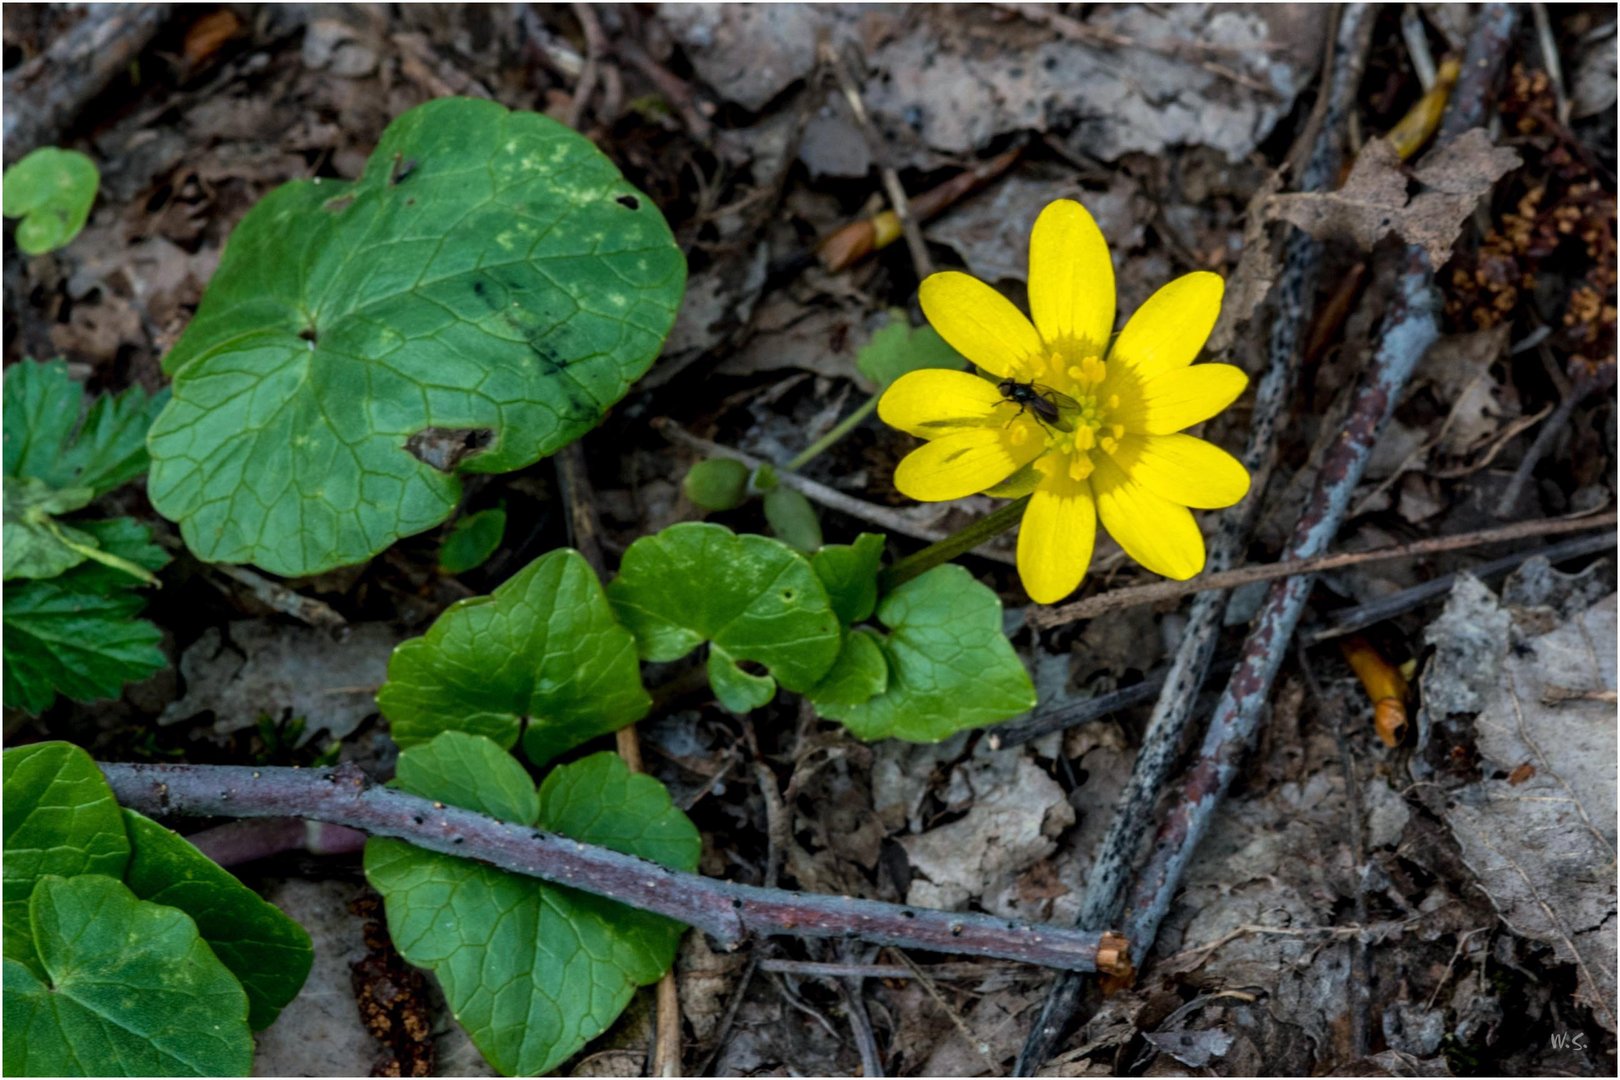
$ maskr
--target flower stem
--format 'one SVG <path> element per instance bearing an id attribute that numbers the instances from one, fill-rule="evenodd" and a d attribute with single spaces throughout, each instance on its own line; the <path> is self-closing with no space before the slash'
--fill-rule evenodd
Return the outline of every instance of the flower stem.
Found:
<path id="1" fill-rule="evenodd" d="M 870 415 L 876 408 L 878 398 L 875 394 L 853 412 L 783 466 L 786 471 L 798 471 L 820 454 L 844 437 Z"/>
<path id="2" fill-rule="evenodd" d="M 1014 526 L 1020 519 L 1030 496 L 1025 495 L 1010 502 L 953 534 L 899 561 L 884 571 L 880 578 L 881 591 L 885 593 L 935 567 L 973 549 Z"/>

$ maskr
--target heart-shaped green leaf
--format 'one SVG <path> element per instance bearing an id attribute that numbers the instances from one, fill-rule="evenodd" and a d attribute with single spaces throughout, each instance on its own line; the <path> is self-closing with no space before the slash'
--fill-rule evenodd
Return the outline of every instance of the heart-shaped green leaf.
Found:
<path id="1" fill-rule="evenodd" d="M 861 533 L 852 545 L 825 545 L 811 559 L 815 572 L 824 584 L 835 612 L 846 627 L 870 618 L 877 602 L 877 579 L 886 542 L 883 534 Z"/>
<path id="2" fill-rule="evenodd" d="M 883 389 L 908 372 L 926 368 L 961 369 L 965 364 L 964 358 L 940 337 L 938 332 L 928 325 L 913 329 L 904 310 L 892 309 L 889 313 L 889 321 L 857 352 L 856 365 L 860 372 Z"/>
<path id="3" fill-rule="evenodd" d="M 820 714 L 839 720 L 863 740 L 890 737 L 919 742 L 940 741 L 957 731 L 1006 719 L 1031 709 L 1036 701 L 1032 681 L 1002 630 L 1003 609 L 995 593 L 959 566 L 949 564 L 932 569 L 884 596 L 877 609 L 877 619 L 891 630 L 880 643 L 889 668 L 886 690 L 858 704 L 845 704 L 846 693 L 811 698 Z"/>
<path id="4" fill-rule="evenodd" d="M 387 839 L 371 839 L 365 853 L 366 877 L 385 899 L 390 935 L 408 962 L 434 970 L 455 1016 L 492 1065 L 509 1075 L 532 1075 L 552 1070 L 615 1021 L 637 987 L 656 981 L 672 962 L 682 928 L 675 922 L 582 893 Z M 698 832 L 655 779 L 631 773 L 613 753 L 597 754 L 553 770 L 540 789 L 537 806 L 512 794 L 527 783 L 520 766 L 486 739 L 452 732 L 401 753 L 400 785 L 417 794 L 447 802 L 465 797 L 467 807 L 633 854 L 688 872 L 696 867 L 701 844 Z"/>
<path id="5" fill-rule="evenodd" d="M 438 99 L 406 112 L 389 126 L 358 182 L 293 181 L 270 194 L 238 224 L 195 318 L 164 362 L 175 395 L 151 430 L 150 498 L 202 559 L 253 563 L 280 574 L 301 575 L 362 561 L 398 539 L 444 521 L 460 497 L 459 472 L 503 472 L 526 466 L 586 433 L 652 363 L 672 323 L 684 288 L 685 263 L 659 211 L 583 136 L 545 117 L 478 100 Z"/>
<path id="6" fill-rule="evenodd" d="M 5 169 L 3 180 L 3 212 L 6 217 L 22 217 L 15 234 L 18 247 L 27 254 L 38 255 L 63 247 L 75 237 L 87 221 L 99 184 L 99 173 L 93 161 L 83 153 L 51 147 L 40 147 Z"/>
<path id="7" fill-rule="evenodd" d="M 608 596 L 623 623 L 635 634 L 643 658 L 656 661 L 680 659 L 705 641 L 711 642 L 710 677 L 718 700 L 727 708 L 741 713 L 769 701 L 776 682 L 793 691 L 806 690 L 824 676 L 838 655 L 842 629 L 823 585 L 806 558 L 783 543 L 757 535 L 737 535 L 719 525 L 684 522 L 634 542 L 625 553 L 618 577 L 608 586 Z M 739 668 L 743 661 L 764 665 L 769 676 Z"/>
<path id="8" fill-rule="evenodd" d="M 402 748 L 427 741 L 441 731 L 452 730 L 483 734 L 509 750 L 522 734 L 525 753 L 537 765 L 589 739 L 632 723 L 646 713 L 651 703 L 641 684 L 634 637 L 617 622 L 594 572 L 576 551 L 564 548 L 541 557 L 488 595 L 458 602 L 441 615 L 425 636 L 406 641 L 395 650 L 377 700 Z"/>
<path id="9" fill-rule="evenodd" d="M 61 693 L 82 701 L 116 697 L 125 683 L 145 678 L 168 664 L 160 645 L 162 634 L 152 623 L 134 617 L 144 605 L 144 598 L 132 589 L 140 583 L 125 571 L 87 560 L 52 579 L 7 582 L 4 587 L 2 665 L 4 704 L 38 715 Z M 151 572 L 168 563 L 167 554 L 151 542 L 149 529 L 128 517 L 78 523 L 80 529 L 94 538 L 97 551 Z"/>
<path id="10" fill-rule="evenodd" d="M 84 750 L 65 742 L 45 742 L 3 751 L 3 864 L 4 956 L 38 964 L 28 913 L 29 900 L 39 881 L 46 875 L 104 874 L 122 878 L 130 850 L 120 809 L 99 768 Z"/>
<path id="11" fill-rule="evenodd" d="M 886 689 L 889 681 L 888 662 L 876 634 L 866 628 L 857 628 L 847 635 L 842 649 L 833 667 L 806 696 L 827 716 L 829 707 L 848 707 L 864 703 Z"/>
<path id="12" fill-rule="evenodd" d="M 134 811 L 124 810 L 124 821 L 133 851 L 123 878 L 133 893 L 141 899 L 179 909 L 191 917 L 204 941 L 239 981 L 249 997 L 249 1024 L 255 1031 L 268 1026 L 301 989 L 313 962 L 312 943 L 304 929 L 180 836 Z"/>
<path id="13" fill-rule="evenodd" d="M 504 507 L 493 507 L 464 516 L 457 521 L 441 545 L 439 556 L 439 567 L 445 574 L 458 575 L 481 566 L 498 548 L 505 533 L 507 517 Z"/>
<path id="14" fill-rule="evenodd" d="M 162 1076 L 248 1075 L 254 1046 L 247 1021 L 248 1001 L 240 984 L 203 941 L 190 917 L 175 908 L 140 900 L 126 886 L 107 876 L 83 874 L 72 878 L 49 876 L 40 880 L 29 902 L 30 921 L 39 946 L 39 971 L 8 956 L 4 962 L 4 1056 L 7 1075 Z"/>

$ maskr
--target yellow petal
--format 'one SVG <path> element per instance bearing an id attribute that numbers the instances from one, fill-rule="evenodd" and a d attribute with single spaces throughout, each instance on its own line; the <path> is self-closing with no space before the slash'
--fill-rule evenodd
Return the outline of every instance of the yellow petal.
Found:
<path id="1" fill-rule="evenodd" d="M 1122 379 L 1121 406 L 1109 414 L 1109 421 L 1123 424 L 1128 433 L 1158 435 L 1175 433 L 1220 413 L 1241 395 L 1249 378 L 1240 368 L 1228 364 L 1206 363 L 1173 370 L 1128 389 Z"/>
<path id="2" fill-rule="evenodd" d="M 894 479 L 895 487 L 908 497 L 922 501 L 948 501 L 983 491 L 1002 481 L 1045 450 L 1044 439 L 1026 439 L 1016 444 L 1011 434 L 1017 429 L 992 428 L 963 429 L 940 437 L 911 452 L 897 466 Z"/>
<path id="3" fill-rule="evenodd" d="M 1210 443 L 1184 433 L 1158 436 L 1126 436 L 1113 456 L 1116 464 L 1128 475 L 1156 494 L 1181 505 L 1203 509 L 1221 508 L 1235 504 L 1247 494 L 1250 484 L 1250 474 L 1235 457 Z"/>
<path id="4" fill-rule="evenodd" d="M 1195 359 L 1205 343 L 1217 320 L 1224 291 L 1224 281 L 1217 275 L 1203 270 L 1173 280 L 1153 294 L 1130 318 L 1111 349 L 1108 359 L 1122 361 L 1134 368 L 1144 380 L 1186 367 Z"/>
<path id="5" fill-rule="evenodd" d="M 1073 481 L 1061 470 L 1056 476 L 1047 476 L 1033 494 L 1022 518 L 1017 545 L 1017 565 L 1021 579 L 1030 598 L 1037 603 L 1055 603 L 1072 593 L 1079 586 L 1092 558 L 1096 526 L 1096 506 L 1089 481 Z"/>
<path id="6" fill-rule="evenodd" d="M 1015 364 L 1029 364 L 1042 353 L 1042 343 L 1032 324 L 1015 306 L 986 284 L 964 273 L 948 271 L 931 275 L 924 280 L 919 290 L 919 299 L 924 313 L 937 332 L 954 348 L 973 363 L 1000 378 L 1013 373 Z"/>
<path id="7" fill-rule="evenodd" d="M 1080 203 L 1070 200 L 1057 200 L 1048 205 L 1037 218 L 1031 235 L 1028 279 L 1031 314 L 1041 335 L 1047 343 L 1073 342 L 1075 356 L 1103 355 L 1112 331 L 1116 305 L 1114 272 L 1105 238 L 1091 215 Z"/>
<path id="8" fill-rule="evenodd" d="M 878 411 L 880 418 L 888 425 L 923 438 L 935 438 L 950 431 L 970 427 L 981 427 L 993 419 L 997 405 L 1005 400 L 992 382 L 967 372 L 939 369 L 924 369 L 907 373 L 892 383 L 879 400 Z M 1011 419 L 1016 409 L 1008 407 L 1006 419 Z"/>
<path id="9" fill-rule="evenodd" d="M 1176 580 L 1187 580 L 1202 570 L 1206 558 L 1203 539 L 1190 511 L 1151 491 L 1139 481 L 1128 476 L 1107 456 L 1098 456 L 1096 469 L 1091 479 L 1102 524 L 1130 557 L 1151 571 Z"/>

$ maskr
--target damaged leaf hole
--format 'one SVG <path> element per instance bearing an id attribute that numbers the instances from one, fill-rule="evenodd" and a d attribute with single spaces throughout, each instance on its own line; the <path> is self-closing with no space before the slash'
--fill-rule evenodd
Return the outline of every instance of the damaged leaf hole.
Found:
<path id="1" fill-rule="evenodd" d="M 614 201 L 621 206 L 633 211 L 640 209 L 640 202 L 635 195 L 626 194 L 617 197 Z"/>
<path id="2" fill-rule="evenodd" d="M 404 448 L 420 461 L 441 472 L 452 472 L 466 459 L 487 449 L 494 443 L 494 431 L 488 428 L 456 429 L 429 427 L 412 435 L 406 440 Z"/>

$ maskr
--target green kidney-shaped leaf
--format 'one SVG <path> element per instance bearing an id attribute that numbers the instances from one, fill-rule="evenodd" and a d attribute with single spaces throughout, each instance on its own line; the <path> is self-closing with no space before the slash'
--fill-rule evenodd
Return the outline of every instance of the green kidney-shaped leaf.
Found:
<path id="1" fill-rule="evenodd" d="M 842 623 L 849 626 L 867 619 L 875 609 L 877 598 L 877 579 L 886 542 L 883 534 L 861 533 L 852 545 L 826 545 L 812 556 L 812 566 L 826 589 L 833 607 Z"/>
<path id="2" fill-rule="evenodd" d="M 610 1026 L 638 986 L 656 981 L 671 964 L 682 928 L 678 923 L 573 890 L 417 848 L 400 841 L 374 838 L 366 843 L 366 877 L 384 897 L 391 937 L 408 962 L 434 970 L 455 1016 L 491 1064 L 510 1076 L 548 1072 Z M 695 827 L 671 802 L 663 786 L 649 777 L 632 774 L 615 755 L 603 752 L 553 770 L 540 790 L 535 824 L 582 841 L 603 845 L 688 871 L 696 868 L 701 842 Z M 434 773 L 446 780 L 471 762 L 489 769 L 463 746 L 447 753 L 453 740 L 477 738 L 449 733 L 402 753 L 399 780 L 408 791 L 447 802 L 480 789 L 477 775 L 412 787 Z M 528 806 L 480 796 L 473 810 L 519 812 L 508 820 L 523 822 Z M 412 756 L 435 759 L 431 767 L 408 777 L 404 763 Z"/>
<path id="3" fill-rule="evenodd" d="M 526 755 L 537 765 L 566 750 L 639 719 L 651 705 L 641 684 L 634 637 L 617 622 L 594 572 L 576 551 L 562 548 L 541 557 L 487 596 L 461 601 L 447 609 L 424 636 L 406 641 L 395 650 L 377 702 L 400 746 L 412 746 L 448 729 L 483 734 L 509 750 L 521 735 Z"/>
<path id="4" fill-rule="evenodd" d="M 879 603 L 876 616 L 890 631 L 880 643 L 889 668 L 886 690 L 856 705 L 841 703 L 839 694 L 810 698 L 820 714 L 839 720 L 863 740 L 890 737 L 922 742 L 940 741 L 957 731 L 1002 720 L 1033 708 L 1036 701 L 1032 681 L 1002 630 L 1002 606 L 994 593 L 960 566 L 944 564 L 896 588 Z"/>
<path id="5" fill-rule="evenodd" d="M 37 715 L 53 702 L 59 692 L 82 702 L 115 697 L 126 683 L 146 678 L 166 665 L 161 632 L 152 623 L 134 617 L 146 602 L 133 588 L 141 583 L 124 571 L 88 560 L 51 579 L 7 582 L 4 587 L 3 618 L 4 632 L 1 642 L 4 704 Z M 78 523 L 78 527 L 94 538 L 98 551 L 150 571 L 161 569 L 168 561 L 168 554 L 151 542 L 149 529 L 128 517 Z"/>
<path id="6" fill-rule="evenodd" d="M 40 147 L 5 169 L 3 179 L 3 212 L 5 216 L 23 218 L 16 231 L 17 246 L 27 254 L 38 255 L 63 247 L 75 237 L 87 221 L 99 184 L 99 173 L 93 161 L 84 153 L 52 147 Z"/>
<path id="7" fill-rule="evenodd" d="M 856 366 L 861 373 L 884 389 L 907 372 L 928 368 L 961 369 L 965 363 L 963 357 L 940 337 L 938 332 L 928 325 L 913 329 L 904 310 L 894 309 L 889 312 L 889 322 L 874 334 L 857 353 Z"/>
<path id="8" fill-rule="evenodd" d="M 38 964 L 28 913 L 29 901 L 38 882 L 46 875 L 104 874 L 122 878 L 130 849 L 120 809 L 99 768 L 83 749 L 65 742 L 45 742 L 4 751 L 0 764 L 3 769 L 3 862 L 4 956 Z"/>
<path id="9" fill-rule="evenodd" d="M 410 748 L 399 756 L 395 785 L 407 791 L 506 821 L 531 826 L 539 815 L 539 800 L 535 787 L 522 765 L 487 737 L 458 731 L 441 732 L 425 745 Z"/>
<path id="10" fill-rule="evenodd" d="M 268 1026 L 301 989 L 313 962 L 312 943 L 304 929 L 180 836 L 134 811 L 124 811 L 132 853 L 124 878 L 131 891 L 141 899 L 179 909 L 191 917 L 205 943 L 241 983 L 249 1002 L 248 1022 L 255 1031 Z"/>
<path id="11" fill-rule="evenodd" d="M 841 629 L 825 589 L 806 558 L 783 543 L 757 535 L 736 535 L 718 524 L 682 523 L 634 542 L 623 557 L 619 576 L 608 586 L 608 596 L 621 620 L 636 636 L 643 658 L 660 662 L 681 658 L 705 641 L 711 642 L 710 677 L 718 699 L 727 708 L 741 713 L 770 700 L 776 682 L 794 692 L 810 688 L 827 672 L 839 653 Z M 770 676 L 742 670 L 737 665 L 750 661 L 765 666 Z"/>
<path id="12" fill-rule="evenodd" d="M 457 521 L 441 545 L 439 556 L 439 567 L 445 574 L 457 575 L 472 570 L 483 564 L 499 546 L 506 530 L 507 516 L 504 507 L 492 507 L 466 516 Z"/>
<path id="13" fill-rule="evenodd" d="M 876 634 L 865 628 L 858 628 L 849 634 L 833 667 L 821 681 L 807 693 L 810 700 L 825 713 L 829 707 L 860 705 L 887 689 L 889 678 L 888 662 Z"/>
<path id="14" fill-rule="evenodd" d="M 660 212 L 585 137 L 545 117 L 479 100 L 439 99 L 410 110 L 391 123 L 358 181 L 296 181 L 271 192 L 235 229 L 198 313 L 163 364 L 173 380 L 173 397 L 149 433 L 151 499 L 202 559 L 252 563 L 278 574 L 303 575 L 362 561 L 398 539 L 441 523 L 459 501 L 459 472 L 504 472 L 523 467 L 577 439 L 648 369 L 671 326 L 684 288 L 685 263 Z"/>
<path id="15" fill-rule="evenodd" d="M 41 971 L 8 957 L 4 961 L 4 1056 L 7 1075 L 149 1076 L 201 1076 L 248 1075 L 254 1046 L 247 1021 L 248 1001 L 241 985 L 204 942 L 191 918 L 175 908 L 140 900 L 122 883 L 101 875 L 85 874 L 69 879 L 52 876 L 42 879 L 30 899 L 30 915 L 40 954 Z"/>
<path id="16" fill-rule="evenodd" d="M 168 397 L 167 390 L 154 396 L 135 386 L 119 394 L 97 395 L 86 410 L 83 387 L 71 377 L 64 360 L 44 362 L 22 361 L 5 369 L 3 422 L 4 476 L 33 478 L 53 489 L 89 488 L 96 497 L 140 476 L 147 469 L 146 432 Z"/>

